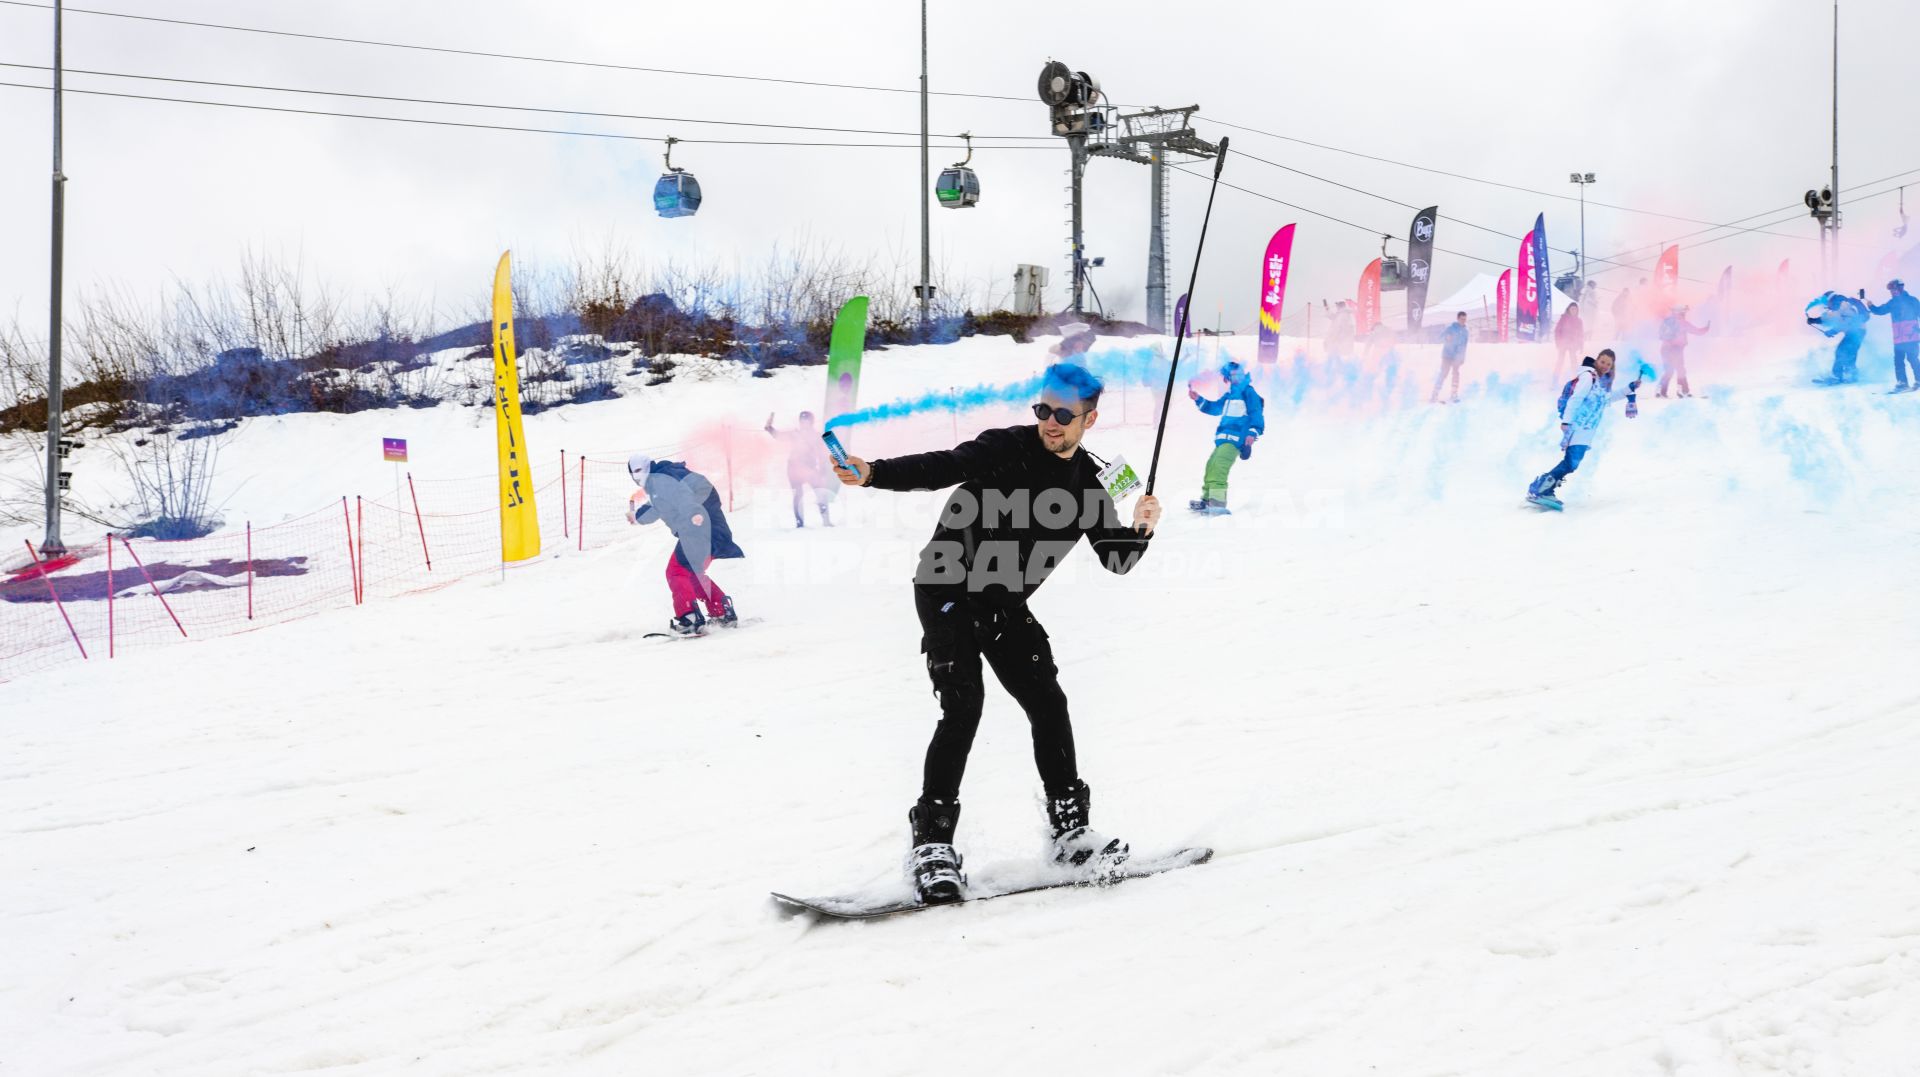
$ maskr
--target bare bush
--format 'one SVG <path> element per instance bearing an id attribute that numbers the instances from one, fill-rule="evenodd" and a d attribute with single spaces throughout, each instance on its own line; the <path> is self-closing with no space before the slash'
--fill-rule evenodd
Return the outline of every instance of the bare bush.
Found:
<path id="1" fill-rule="evenodd" d="M 193 538 L 210 533 L 219 526 L 212 509 L 211 490 L 220 447 L 231 425 L 197 426 L 162 426 L 139 438 L 114 445 L 115 452 L 132 481 L 132 505 L 137 522 L 127 533 L 137 536 L 164 539 Z"/>
<path id="2" fill-rule="evenodd" d="M 29 341 L 16 322 L 0 335 L 0 409 L 5 409 L 8 419 L 0 425 L 0 433 L 9 432 L 25 424 L 25 411 L 34 401 L 45 401 L 47 360 L 44 342 Z"/>

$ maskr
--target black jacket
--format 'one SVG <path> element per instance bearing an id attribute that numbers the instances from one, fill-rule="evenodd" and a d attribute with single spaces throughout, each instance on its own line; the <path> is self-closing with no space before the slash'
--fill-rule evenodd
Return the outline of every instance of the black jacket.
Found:
<path id="1" fill-rule="evenodd" d="M 992 605 L 1007 607 L 1024 603 L 1085 534 L 1104 568 L 1121 575 L 1129 571 L 1147 549 L 1148 539 L 1120 522 L 1115 505 L 1098 478 L 1099 467 L 1083 447 L 1065 461 L 1044 448 L 1035 424 L 988 430 L 954 449 L 871 461 L 871 487 L 890 490 L 932 490 L 960 484 L 943 510 L 930 544 L 923 551 L 914 583 L 930 587 L 961 587 Z"/>

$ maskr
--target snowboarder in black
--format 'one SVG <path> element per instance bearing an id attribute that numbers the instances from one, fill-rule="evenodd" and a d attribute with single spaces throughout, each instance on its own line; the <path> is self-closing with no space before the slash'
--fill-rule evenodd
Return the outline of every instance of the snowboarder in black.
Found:
<path id="1" fill-rule="evenodd" d="M 1100 465 L 1080 444 L 1097 419 L 1101 382 L 1082 366 L 1058 362 L 1044 376 L 1036 424 L 989 430 L 951 450 L 868 461 L 853 456 L 836 472 L 843 484 L 899 491 L 939 489 L 956 485 L 915 573 L 915 603 L 923 629 L 922 649 L 942 713 L 926 754 L 921 797 L 909 812 L 913 846 L 909 867 L 923 902 L 952 902 L 964 897 L 960 857 L 953 847 L 963 771 L 985 704 L 982 658 L 1029 718 L 1037 766 L 1044 786 L 1057 861 L 1099 871 L 1125 860 L 1127 845 L 1089 829 L 1090 792 L 1078 773 L 1066 698 L 1060 686 L 1047 634 L 1026 602 L 1084 534 L 1105 569 L 1124 575 L 1144 553 L 1161 510 L 1157 498 L 1142 496 L 1133 511 L 1134 527 L 1124 527 L 1099 476 Z"/>

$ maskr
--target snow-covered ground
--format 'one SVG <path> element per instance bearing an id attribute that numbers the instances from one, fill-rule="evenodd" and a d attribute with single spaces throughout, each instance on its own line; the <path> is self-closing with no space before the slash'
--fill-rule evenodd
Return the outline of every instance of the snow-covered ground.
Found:
<path id="1" fill-rule="evenodd" d="M 668 617 L 658 531 L 509 574 L 234 636 L 68 666 L 0 685 L 0 1072 L 26 1074 L 432 1073 L 901 1074 L 1908 1075 L 1920 1065 L 1920 568 L 1920 399 L 1806 385 L 1819 360 L 1796 339 L 1695 344 L 1698 401 L 1642 400 L 1568 486 L 1563 516 L 1523 506 L 1524 483 L 1557 458 L 1545 358 L 1529 348 L 1475 348 L 1461 406 L 1424 405 L 1433 352 L 1416 351 L 1397 374 L 1319 368 L 1267 383 L 1270 433 L 1233 475 L 1234 517 L 1200 520 L 1174 510 L 1136 573 L 1113 578 L 1080 552 L 1035 599 L 1060 663 L 1099 826 L 1146 850 L 1200 842 L 1219 850 L 1212 864 L 1099 892 L 1054 891 L 861 925 L 783 916 L 766 892 L 832 893 L 896 873 L 934 708 L 906 583 L 939 497 L 848 491 L 835 505 L 840 528 L 791 530 L 779 488 L 751 497 L 737 529 L 750 558 L 715 569 L 757 625 L 692 643 L 642 640 Z M 485 475 L 493 433 L 487 412 L 443 409 L 249 422 L 222 461 L 228 518 L 265 520 L 392 483 L 375 439 L 412 433 L 416 474 Z M 533 448 L 615 453 L 819 404 L 816 369 L 678 383 L 530 418 Z M 994 688 L 965 786 L 960 846 L 976 866 L 1034 856 L 1044 840 L 1025 722 Z M 986 339 L 869 355 L 863 402 L 1029 376 L 1045 349 Z M 1001 408 L 928 415 L 851 435 L 865 455 L 934 446 L 1015 413 Z M 1160 485 L 1170 504 L 1194 496 L 1211 425 L 1177 395 Z M 1150 391 L 1110 396 L 1089 445 L 1144 467 L 1152 447 Z"/>

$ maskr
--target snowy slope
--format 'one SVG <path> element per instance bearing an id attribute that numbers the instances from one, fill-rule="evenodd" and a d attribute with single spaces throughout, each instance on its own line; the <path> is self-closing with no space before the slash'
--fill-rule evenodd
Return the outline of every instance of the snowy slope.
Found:
<path id="1" fill-rule="evenodd" d="M 1476 349 L 1465 404 L 1424 406 L 1430 348 L 1393 372 L 1309 367 L 1268 383 L 1270 434 L 1234 475 L 1233 518 L 1171 516 L 1135 575 L 1113 578 L 1080 552 L 1033 604 L 1052 632 L 1100 825 L 1144 849 L 1203 842 L 1220 850 L 1213 864 L 1101 893 L 1051 892 L 864 925 L 782 917 L 765 895 L 869 886 L 895 871 L 934 709 L 905 582 L 939 498 L 847 492 L 834 530 L 786 528 L 783 489 L 754 498 L 738 530 L 750 558 L 716 570 L 758 626 L 692 643 L 642 641 L 667 615 L 659 532 L 520 572 L 237 636 L 63 668 L 0 686 L 8 750 L 0 759 L 0 1071 L 27 1074 L 435 1073 L 918 1074 L 958 1069 L 1020 1074 L 1911 1075 L 1920 1055 L 1920 686 L 1914 679 L 1920 399 L 1808 389 L 1805 340 L 1701 348 L 1695 371 L 1710 400 L 1644 402 L 1569 485 L 1564 516 L 1522 506 L 1524 482 L 1554 461 L 1551 392 L 1531 349 Z M 532 444 L 620 452 L 730 417 L 748 426 L 818 404 L 817 371 L 698 384 L 533 417 Z M 379 416 L 251 423 L 223 478 L 255 519 L 391 479 L 362 444 L 388 430 Z M 961 846 L 974 865 L 1034 855 L 1044 836 L 1024 721 L 995 688 L 967 778 Z M 871 355 L 862 401 L 1020 378 L 1045 365 L 1044 348 L 983 340 Z M 1006 407 L 856 430 L 867 454 L 950 444 L 953 430 L 1016 419 Z M 1211 425 L 1177 396 L 1160 490 L 1170 503 L 1193 496 Z M 1147 389 L 1107 401 L 1090 445 L 1145 466 L 1153 437 Z M 409 414 L 451 446 L 437 465 L 464 475 L 492 438 L 482 412 Z"/>

